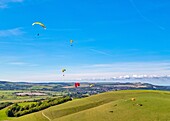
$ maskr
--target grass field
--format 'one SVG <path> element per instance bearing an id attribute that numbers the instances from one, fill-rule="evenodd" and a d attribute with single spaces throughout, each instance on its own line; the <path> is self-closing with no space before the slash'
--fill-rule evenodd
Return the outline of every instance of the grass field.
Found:
<path id="1" fill-rule="evenodd" d="M 39 99 L 43 99 L 41 98 L 45 99 L 49 97 L 54 97 L 51 95 L 55 95 L 55 97 L 60 96 L 64 93 L 61 92 L 46 91 L 43 91 L 47 94 L 49 95 L 41 96 L 31 96 L 33 97 L 29 96 L 17 96 L 13 93 L 20 92 L 30 92 L 30 90 L 15 90 L 11 91 L 7 90 L 1 90 L 0 93 L 0 102 L 16 102 L 29 101 L 33 101 L 35 98 L 35 100 Z M 3 99 L 2 97 L 3 95 Z"/>
<path id="2" fill-rule="evenodd" d="M 1 119 L 15 121 L 69 121 L 121 121 L 170 121 L 170 92 L 160 91 L 115 91 L 113 92 L 109 92 L 97 95 L 82 99 L 77 99 L 60 105 L 51 107 L 45 110 L 36 113 L 30 114 L 22 117 L 11 119 L 13 120 L 4 117 Z M 136 99 L 135 101 L 131 101 L 131 97 Z"/>
<path id="3" fill-rule="evenodd" d="M 50 86 L 45 85 L 47 86 L 35 85 L 37 86 L 32 86 L 32 87 L 28 89 L 33 90 L 40 90 L 44 88 L 48 89 L 52 89 L 54 87 Z"/>
<path id="4" fill-rule="evenodd" d="M 36 104 L 36 102 L 24 102 L 22 103 L 18 103 L 19 106 L 24 106 L 34 104 Z"/>

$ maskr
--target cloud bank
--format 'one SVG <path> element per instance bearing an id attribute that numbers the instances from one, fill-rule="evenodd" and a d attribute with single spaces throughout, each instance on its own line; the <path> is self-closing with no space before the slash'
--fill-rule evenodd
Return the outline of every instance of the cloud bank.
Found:
<path id="1" fill-rule="evenodd" d="M 14 29 L 1 30 L 0 31 L 0 37 L 4 37 L 13 36 L 18 36 L 23 34 L 24 32 L 23 33 L 22 28 L 12 28 Z"/>
<path id="2" fill-rule="evenodd" d="M 23 0 L 0 0 L 0 9 L 8 8 L 10 3 L 21 3 L 25 1 Z"/>

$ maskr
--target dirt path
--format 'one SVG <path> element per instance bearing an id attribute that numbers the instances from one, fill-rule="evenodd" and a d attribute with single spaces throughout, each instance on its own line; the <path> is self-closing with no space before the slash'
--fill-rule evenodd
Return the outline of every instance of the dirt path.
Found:
<path id="1" fill-rule="evenodd" d="M 42 112 L 42 115 L 48 119 L 50 121 L 52 120 Z"/>

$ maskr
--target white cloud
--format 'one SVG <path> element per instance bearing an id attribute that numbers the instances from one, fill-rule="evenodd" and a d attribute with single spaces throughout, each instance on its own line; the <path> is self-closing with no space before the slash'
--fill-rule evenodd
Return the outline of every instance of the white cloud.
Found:
<path id="1" fill-rule="evenodd" d="M 0 0 L 0 9 L 8 8 L 8 5 L 11 3 L 21 3 L 25 0 Z"/>
<path id="2" fill-rule="evenodd" d="M 23 34 L 24 33 L 21 28 L 12 28 L 14 29 L 1 30 L 0 31 L 0 37 L 4 37 L 13 36 L 18 36 Z"/>
<path id="3" fill-rule="evenodd" d="M 23 62 L 10 62 L 7 64 L 14 65 L 27 65 L 27 63 Z"/>
<path id="4" fill-rule="evenodd" d="M 114 56 L 104 51 L 93 49 L 89 49 L 92 51 L 96 53 L 108 56 Z"/>
<path id="5" fill-rule="evenodd" d="M 39 65 L 37 64 L 33 64 L 19 61 L 13 61 L 15 62 L 11 62 L 5 63 L 10 65 L 13 66 L 11 65 L 15 66 L 19 66 L 30 67 L 37 67 Z"/>

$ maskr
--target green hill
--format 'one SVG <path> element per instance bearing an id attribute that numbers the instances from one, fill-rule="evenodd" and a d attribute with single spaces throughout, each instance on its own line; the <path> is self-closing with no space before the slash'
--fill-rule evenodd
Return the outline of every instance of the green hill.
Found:
<path id="1" fill-rule="evenodd" d="M 21 117 L 10 120 L 13 121 L 170 121 L 170 92 L 160 91 L 116 91 L 112 92 L 109 92 L 97 95 L 82 99 L 77 99 L 60 105 L 51 107 L 45 110 L 35 113 L 31 114 Z M 137 99 L 134 101 L 130 100 L 133 98 Z"/>

